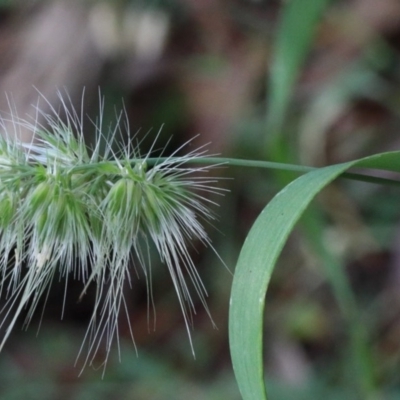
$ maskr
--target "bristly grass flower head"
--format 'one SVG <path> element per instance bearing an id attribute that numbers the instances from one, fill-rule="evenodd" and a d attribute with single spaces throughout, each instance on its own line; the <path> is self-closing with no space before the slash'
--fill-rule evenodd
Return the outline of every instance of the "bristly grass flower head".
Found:
<path id="1" fill-rule="evenodd" d="M 12 113 L 10 117 L 16 138 L 11 138 L 4 123 L 0 140 L 0 251 L 1 275 L 0 294 L 7 296 L 6 304 L 2 311 L 4 318 L 0 326 L 7 325 L 0 348 L 2 348 L 22 310 L 28 308 L 25 326 L 29 323 L 42 295 L 46 296 L 55 276 L 65 279 L 65 295 L 70 276 L 83 282 L 82 296 L 90 284 L 96 285 L 96 302 L 84 342 L 88 350 L 84 365 L 91 363 L 98 349 L 104 343 L 108 360 L 113 338 L 118 337 L 118 319 L 121 311 L 128 313 L 123 291 L 126 282 L 131 283 L 131 269 L 136 265 L 140 266 L 147 281 L 149 305 L 152 304 L 150 244 L 154 244 L 162 261 L 168 268 L 184 317 L 190 340 L 190 326 L 194 305 L 187 282 L 188 277 L 207 311 L 205 289 L 187 249 L 188 241 L 199 240 L 206 245 L 211 246 L 201 221 L 214 219 L 206 204 L 211 201 L 203 194 L 209 192 L 220 194 L 222 190 L 215 186 L 216 179 L 203 176 L 208 167 L 193 167 L 191 162 L 206 155 L 204 147 L 190 152 L 182 157 L 176 155 L 185 145 L 169 157 L 151 159 L 149 154 L 143 157 L 131 142 L 115 153 L 112 141 L 121 128 L 121 116 L 117 117 L 116 126 L 105 136 L 102 124 L 103 101 L 100 101 L 100 118 L 94 125 L 97 138 L 93 150 L 85 146 L 82 107 L 79 113 L 73 108 L 71 100 L 60 95 L 61 114 L 50 105 L 51 113 L 44 113 L 37 106 L 37 113 L 45 123 L 25 120 Z M 29 143 L 21 143 L 18 139 L 18 129 L 30 130 L 34 139 Z"/>

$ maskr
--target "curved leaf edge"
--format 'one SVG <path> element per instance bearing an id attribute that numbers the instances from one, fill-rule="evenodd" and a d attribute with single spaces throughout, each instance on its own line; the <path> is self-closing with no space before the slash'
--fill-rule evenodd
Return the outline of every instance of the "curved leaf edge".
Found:
<path id="1" fill-rule="evenodd" d="M 359 167 L 400 172 L 400 152 L 381 153 L 345 163 L 321 168 L 310 172 L 296 179 L 284 188 L 268 203 L 254 223 L 247 236 L 240 253 L 236 267 L 231 292 L 229 316 L 229 335 L 230 349 L 235 376 L 242 396 L 244 400 L 267 399 L 266 389 L 264 381 L 263 354 L 263 322 L 266 293 L 270 279 L 278 258 L 293 228 L 309 204 L 320 191 L 343 173 L 352 167 Z"/>

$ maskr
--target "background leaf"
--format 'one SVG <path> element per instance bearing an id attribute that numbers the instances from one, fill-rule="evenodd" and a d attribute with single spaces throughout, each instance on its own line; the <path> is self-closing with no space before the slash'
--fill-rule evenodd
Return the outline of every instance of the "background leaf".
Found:
<path id="1" fill-rule="evenodd" d="M 268 101 L 268 129 L 274 133 L 278 133 L 284 120 L 287 108 L 292 97 L 292 90 L 307 55 L 310 49 L 316 28 L 322 13 L 330 0 L 311 0 L 299 1 L 294 0 L 288 2 L 283 12 L 280 27 L 278 31 L 275 45 L 274 58 L 269 77 L 270 83 L 270 93 Z"/>

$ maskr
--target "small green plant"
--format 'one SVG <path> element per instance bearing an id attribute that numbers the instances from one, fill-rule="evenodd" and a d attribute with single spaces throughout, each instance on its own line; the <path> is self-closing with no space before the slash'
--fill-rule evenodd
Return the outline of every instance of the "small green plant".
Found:
<path id="1" fill-rule="evenodd" d="M 29 309 L 24 324 L 28 325 L 42 295 L 46 295 L 55 277 L 65 279 L 65 293 L 69 277 L 83 282 L 82 297 L 90 284 L 96 285 L 96 301 L 85 340 L 87 351 L 83 365 L 91 364 L 102 342 L 106 349 L 106 364 L 114 338 L 118 335 L 118 319 L 120 311 L 128 313 L 123 293 L 124 282 L 130 283 L 130 266 L 138 264 L 147 280 L 148 300 L 152 305 L 150 245 L 154 244 L 160 258 L 167 267 L 181 307 L 189 336 L 194 305 L 185 276 L 189 278 L 207 312 L 206 291 L 187 250 L 187 244 L 194 239 L 212 247 L 201 222 L 215 219 L 207 206 L 208 199 L 201 192 L 223 193 L 223 189 L 217 187 L 217 179 L 205 175 L 209 168 L 220 164 L 294 171 L 305 174 L 294 180 L 271 201 L 255 222 L 242 248 L 233 280 L 230 313 L 230 342 L 234 371 L 244 399 L 266 399 L 262 355 L 262 329 L 266 290 L 278 257 L 290 232 L 313 198 L 337 176 L 381 184 L 400 185 L 399 181 L 345 172 L 355 166 L 400 172 L 400 152 L 385 153 L 346 163 L 318 169 L 280 163 L 208 157 L 204 148 L 194 150 L 185 155 L 152 158 L 150 153 L 142 157 L 132 139 L 115 151 L 112 141 L 121 127 L 120 115 L 115 126 L 105 137 L 101 121 L 95 125 L 97 139 L 92 150 L 87 148 L 83 135 L 83 112 L 77 113 L 70 102 L 59 93 L 64 119 L 53 108 L 51 114 L 42 114 L 46 123 L 42 125 L 19 118 L 15 114 L 2 121 L 3 134 L 0 138 L 0 248 L 1 276 L 0 293 L 7 297 L 2 324 L 6 329 L 0 347 L 4 345 L 23 309 Z M 330 278 L 345 316 L 348 320 L 360 385 L 365 393 L 372 392 L 369 366 L 363 359 L 363 345 L 354 300 L 344 275 L 334 264 Z M 32 132 L 33 142 L 23 143 L 17 139 L 20 128 Z M 15 129 L 14 138 L 7 130 L 10 121 Z"/>
<path id="2" fill-rule="evenodd" d="M 267 399 L 263 361 L 263 322 L 266 293 L 275 266 L 287 239 L 301 217 L 304 231 L 311 237 L 316 252 L 323 261 L 327 278 L 343 315 L 348 333 L 349 362 L 355 372 L 352 383 L 360 399 L 377 399 L 377 382 L 354 295 L 342 266 L 325 248 L 321 240 L 321 225 L 317 208 L 305 213 L 315 196 L 338 177 L 379 184 L 400 186 L 400 181 L 376 177 L 369 169 L 400 172 L 400 152 L 382 153 L 344 163 L 316 169 L 289 163 L 291 151 L 283 132 L 294 85 L 304 62 L 319 20 L 329 2 L 325 0 L 292 0 L 284 5 L 270 76 L 265 152 L 269 159 L 286 162 L 273 162 L 207 157 L 205 149 L 201 148 L 184 155 L 152 158 L 151 154 L 141 155 L 133 140 L 115 150 L 112 142 L 122 126 L 118 115 L 116 127 L 105 135 L 101 117 L 94 125 L 97 136 L 93 149 L 86 148 L 83 136 L 83 111 L 79 114 L 61 97 L 63 120 L 54 109 L 51 115 L 44 114 L 45 127 L 12 115 L 10 119 L 15 131 L 12 136 L 4 122 L 3 136 L 0 140 L 0 249 L 1 277 L 0 292 L 7 297 L 2 326 L 6 327 L 2 347 L 23 308 L 29 308 L 25 325 L 29 323 L 41 296 L 45 295 L 55 277 L 59 275 L 66 280 L 71 276 L 83 282 L 82 296 L 91 283 L 97 286 L 97 298 L 85 340 L 88 350 L 84 365 L 91 363 L 103 340 L 109 355 L 113 338 L 118 335 L 118 315 L 126 309 L 122 288 L 125 282 L 130 283 L 130 265 L 137 264 L 147 279 L 149 304 L 152 305 L 150 245 L 154 245 L 169 271 L 184 317 L 190 341 L 190 324 L 194 306 L 185 276 L 190 280 L 206 310 L 206 291 L 185 246 L 193 240 L 198 240 L 208 246 L 212 246 L 201 223 L 214 218 L 207 206 L 208 199 L 202 192 L 222 193 L 215 178 L 206 177 L 207 169 L 222 163 L 232 166 L 289 171 L 303 175 L 280 179 L 284 187 L 263 210 L 252 227 L 242 247 L 235 271 L 230 300 L 229 337 L 233 367 L 241 394 L 245 400 Z M 19 129 L 30 130 L 36 140 L 29 144 L 18 141 Z M 367 168 L 363 175 L 348 172 L 352 167 Z"/>
<path id="3" fill-rule="evenodd" d="M 400 152 L 385 153 L 346 163 L 318 169 L 280 163 L 207 157 L 204 147 L 184 155 L 152 158 L 149 154 L 142 156 L 132 141 L 114 150 L 112 141 L 120 128 L 120 115 L 114 129 L 105 138 L 101 122 L 95 125 L 97 136 L 94 147 L 89 151 L 83 137 L 83 112 L 79 115 L 60 93 L 63 120 L 53 108 L 52 114 L 42 114 L 46 123 L 41 125 L 11 115 L 9 121 L 3 120 L 3 134 L 0 138 L 0 243 L 1 280 L 0 290 L 7 298 L 2 325 L 6 327 L 1 348 L 9 336 L 22 309 L 28 309 L 25 325 L 29 324 L 41 296 L 46 294 L 55 278 L 59 276 L 65 280 L 65 292 L 70 276 L 83 282 L 82 297 L 90 284 L 96 285 L 96 300 L 85 341 L 88 349 L 83 366 L 91 363 L 102 342 L 106 348 L 106 364 L 114 337 L 118 335 L 118 319 L 120 311 L 128 313 L 123 293 L 123 284 L 130 281 L 130 266 L 138 264 L 147 280 L 149 305 L 152 304 L 150 244 L 154 245 L 162 261 L 167 267 L 182 310 L 190 340 L 190 323 L 194 305 L 185 277 L 188 276 L 207 312 L 206 291 L 187 250 L 188 242 L 195 240 L 212 247 L 200 220 L 209 221 L 214 218 L 206 205 L 209 200 L 201 192 L 223 193 L 216 180 L 205 175 L 210 166 L 222 164 L 294 171 L 305 174 L 294 180 L 271 201 L 255 222 L 243 246 L 236 269 L 232 288 L 230 314 L 230 342 L 234 371 L 244 399 L 266 399 L 262 355 L 263 312 L 267 287 L 278 257 L 290 232 L 310 202 L 327 185 L 338 176 L 375 183 L 400 185 L 399 181 L 345 172 L 355 166 L 400 172 Z M 356 352 L 354 356 L 362 390 L 370 393 L 370 372 L 362 357 L 363 345 L 356 313 L 355 303 L 345 277 L 339 270 L 331 269 L 331 282 L 340 300 L 343 313 L 349 321 L 350 333 Z M 33 140 L 29 144 L 18 141 L 18 133 L 21 128 L 31 130 Z M 11 138 L 5 127 L 11 121 L 16 138 Z"/>

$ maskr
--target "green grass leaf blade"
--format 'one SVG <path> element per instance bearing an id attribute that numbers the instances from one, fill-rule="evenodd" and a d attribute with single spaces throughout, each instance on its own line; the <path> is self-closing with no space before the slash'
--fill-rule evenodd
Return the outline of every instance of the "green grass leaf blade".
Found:
<path id="1" fill-rule="evenodd" d="M 331 166 L 312 171 L 292 182 L 279 192 L 265 208 L 255 222 L 250 231 L 242 248 L 236 268 L 231 293 L 229 323 L 230 348 L 235 375 L 244 400 L 263 399 L 267 398 L 264 380 L 263 357 L 263 320 L 265 300 L 265 296 L 273 269 L 284 245 L 294 226 L 312 200 L 324 187 L 351 167 L 360 167 L 381 169 L 400 172 L 400 152 L 393 152 L 380 154 L 347 163 Z"/>
<path id="2" fill-rule="evenodd" d="M 268 104 L 268 113 L 269 129 L 276 133 L 280 128 L 284 120 L 286 110 L 292 95 L 292 89 L 298 77 L 299 72 L 309 51 L 314 35 L 316 29 L 322 13 L 330 0 L 290 0 L 286 5 L 283 11 L 275 45 L 274 58 L 269 79 L 270 81 L 270 94 Z"/>

